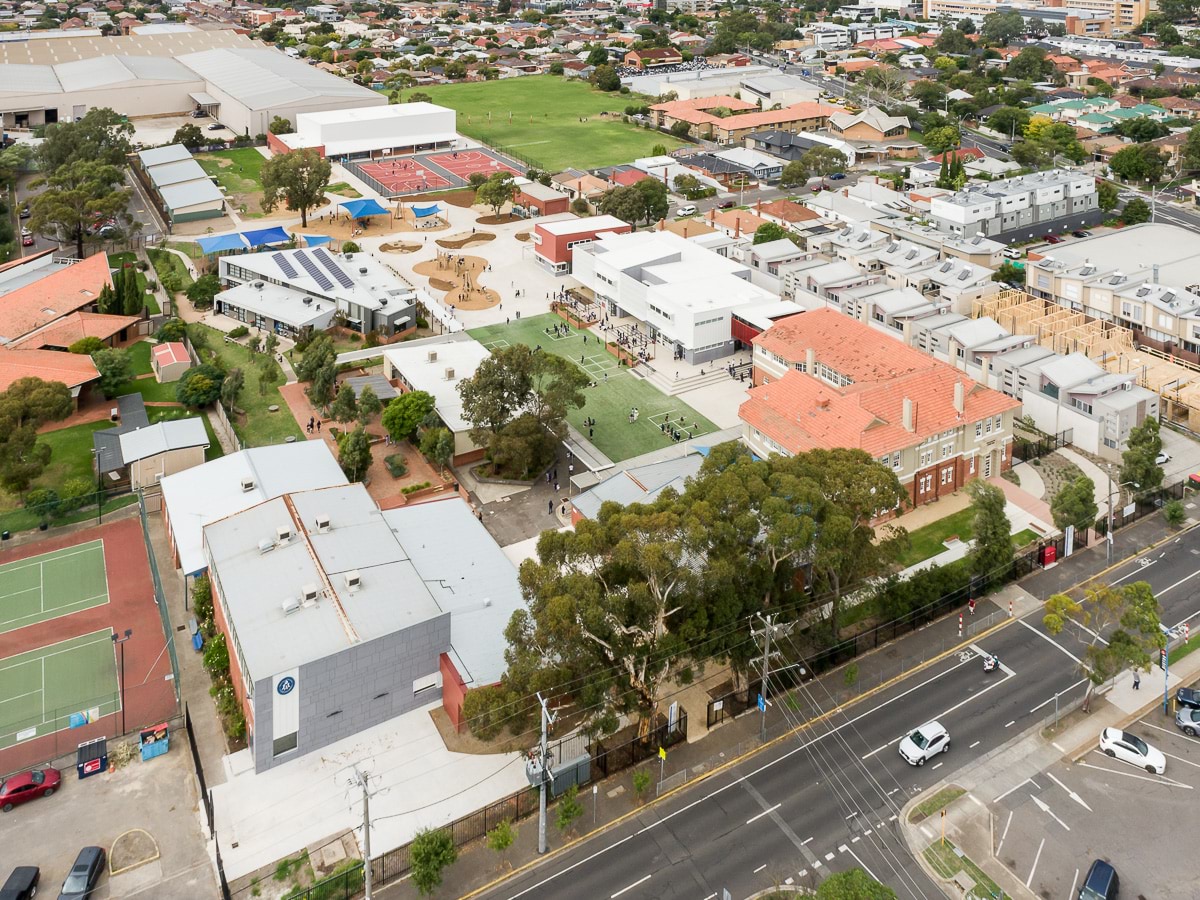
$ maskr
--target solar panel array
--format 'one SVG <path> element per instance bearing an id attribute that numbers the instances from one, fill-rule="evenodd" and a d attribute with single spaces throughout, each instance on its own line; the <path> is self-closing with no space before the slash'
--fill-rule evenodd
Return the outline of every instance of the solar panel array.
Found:
<path id="1" fill-rule="evenodd" d="M 317 266 L 307 253 L 299 252 L 295 255 L 301 265 L 323 290 L 331 290 L 333 287 L 333 283 Z"/>
<path id="2" fill-rule="evenodd" d="M 282 253 L 277 252 L 271 255 L 285 276 L 290 277 L 297 277 L 298 273 L 292 265 L 290 260 Z"/>
<path id="3" fill-rule="evenodd" d="M 345 288 L 349 288 L 353 287 L 354 283 L 347 273 L 329 255 L 327 251 L 322 248 L 316 248 L 313 253 L 341 286 Z"/>

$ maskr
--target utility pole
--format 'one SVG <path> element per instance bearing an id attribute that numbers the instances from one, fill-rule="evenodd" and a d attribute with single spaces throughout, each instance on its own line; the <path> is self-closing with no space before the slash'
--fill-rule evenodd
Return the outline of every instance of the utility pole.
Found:
<path id="1" fill-rule="evenodd" d="M 760 710 L 760 741 L 766 743 L 766 711 L 768 699 L 769 683 L 769 668 L 771 640 L 771 635 L 774 628 L 774 616 L 763 617 L 760 612 L 757 617 L 765 625 L 763 632 L 765 641 L 762 672 L 762 681 L 759 704 Z"/>
<path id="2" fill-rule="evenodd" d="M 539 854 L 545 854 L 547 850 L 546 829 L 547 784 L 547 778 L 550 773 L 548 754 L 548 729 L 557 717 L 549 712 L 547 702 L 539 692 L 537 696 L 541 707 L 540 769 L 539 826 L 539 837 L 538 850 Z"/>
<path id="3" fill-rule="evenodd" d="M 365 891 L 365 900 L 372 900 L 372 874 L 370 840 L 370 823 L 369 802 L 370 794 L 368 789 L 369 779 L 369 773 L 359 771 L 355 766 L 352 784 L 361 788 L 362 794 L 363 824 L 363 844 Z"/>

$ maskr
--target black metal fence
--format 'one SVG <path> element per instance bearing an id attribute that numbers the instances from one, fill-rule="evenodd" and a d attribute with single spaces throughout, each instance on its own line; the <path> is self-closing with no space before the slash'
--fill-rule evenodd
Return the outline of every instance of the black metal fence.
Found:
<path id="1" fill-rule="evenodd" d="M 128 486 L 118 488 L 92 491 L 79 495 L 60 496 L 56 493 L 48 496 L 42 495 L 40 502 L 29 503 L 19 508 L 0 514 L 0 531 L 6 540 L 9 535 L 36 529 L 45 531 L 58 526 L 87 522 L 94 519 L 97 524 L 102 524 L 106 515 L 133 504 L 137 499 Z M 29 492 L 36 499 L 40 496 L 35 492 Z"/>
<path id="2" fill-rule="evenodd" d="M 207 821 L 210 834 L 214 832 L 215 820 L 211 796 L 207 787 L 206 780 L 194 732 L 189 708 L 185 702 L 184 707 L 184 723 L 193 762 L 199 785 L 199 790 Z"/>
<path id="3" fill-rule="evenodd" d="M 1117 530 L 1145 516 L 1161 510 L 1165 505 L 1173 500 L 1182 500 L 1185 495 L 1187 487 L 1187 481 L 1179 482 L 1135 495 L 1128 505 L 1118 508 L 1114 507 L 1112 514 L 1113 528 Z M 1102 521 L 1103 528 L 1107 528 L 1107 522 Z"/>
<path id="4" fill-rule="evenodd" d="M 1012 445 L 1012 456 L 1015 461 L 1025 462 L 1041 458 L 1059 449 L 1072 443 L 1073 429 L 1067 429 L 1055 435 L 1045 435 L 1035 438 L 1026 437 L 1020 434 L 1014 434 Z"/>
<path id="5" fill-rule="evenodd" d="M 560 763 L 579 755 L 581 750 L 590 753 L 592 760 L 589 781 L 580 781 L 580 785 L 608 776 L 657 755 L 660 747 L 667 748 L 687 739 L 687 712 L 680 709 L 678 717 L 673 723 L 660 716 L 660 724 L 645 735 L 611 747 L 606 747 L 600 742 L 589 742 L 584 735 L 574 735 L 560 741 L 552 748 L 555 760 Z M 539 807 L 539 790 L 532 787 L 513 794 L 444 826 L 451 835 L 457 848 L 483 838 L 502 821 L 514 822 L 534 814 Z M 372 859 L 373 886 L 382 886 L 409 873 L 409 843 Z"/>
<path id="6" fill-rule="evenodd" d="M 344 870 L 333 874 L 307 888 L 291 892 L 287 896 L 289 900 L 351 900 L 363 891 L 365 884 L 365 866 L 359 861 Z"/>

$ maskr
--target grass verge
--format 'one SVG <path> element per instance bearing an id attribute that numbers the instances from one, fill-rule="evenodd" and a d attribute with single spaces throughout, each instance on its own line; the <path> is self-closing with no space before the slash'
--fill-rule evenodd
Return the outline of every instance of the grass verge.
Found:
<path id="1" fill-rule="evenodd" d="M 178 280 L 180 290 L 184 290 L 192 284 L 193 280 L 185 264 L 176 254 L 163 249 L 153 248 L 146 251 L 161 284 L 167 274 L 174 274 Z"/>
<path id="2" fill-rule="evenodd" d="M 1011 900 L 1011 896 L 1001 891 L 998 885 L 971 860 L 958 852 L 952 842 L 938 840 L 924 851 L 925 858 L 939 875 L 947 879 L 953 878 L 958 872 L 963 871 L 976 882 L 976 895 L 992 897 L 998 900 Z M 985 893 L 979 894 L 981 887 Z"/>
<path id="3" fill-rule="evenodd" d="M 916 806 L 910 814 L 909 819 L 911 823 L 920 822 L 948 806 L 965 793 L 965 789 L 954 787 L 946 787 Z"/>

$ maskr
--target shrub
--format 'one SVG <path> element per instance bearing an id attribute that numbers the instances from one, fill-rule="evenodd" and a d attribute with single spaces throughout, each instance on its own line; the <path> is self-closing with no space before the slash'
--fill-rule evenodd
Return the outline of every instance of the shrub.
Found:
<path id="1" fill-rule="evenodd" d="M 249 334 L 248 326 L 242 325 L 231 330 L 228 334 L 229 338 L 238 339 L 245 337 Z"/>
<path id="2" fill-rule="evenodd" d="M 199 625 L 206 635 L 211 634 L 214 623 L 213 616 L 213 602 L 209 577 L 205 574 L 197 578 L 193 583 L 191 594 L 192 608 L 196 616 Z"/>
<path id="3" fill-rule="evenodd" d="M 89 478 L 75 477 L 66 480 L 61 486 L 59 494 L 59 515 L 65 515 L 78 510 L 93 499 L 100 499 L 95 497 L 96 491 L 95 485 Z"/>
<path id="4" fill-rule="evenodd" d="M 650 772 L 644 769 L 635 771 L 632 776 L 633 791 L 637 799 L 641 800 L 652 782 L 652 776 Z"/>
<path id="5" fill-rule="evenodd" d="M 182 319 L 176 318 L 166 320 L 156 333 L 155 337 L 159 342 L 182 341 L 186 333 L 186 325 Z"/>
<path id="6" fill-rule="evenodd" d="M 401 493 L 407 495 L 431 486 L 430 482 L 426 481 L 416 484 L 415 484 L 402 488 Z"/>
<path id="7" fill-rule="evenodd" d="M 106 348 L 106 346 L 102 340 L 94 336 L 87 336 L 73 343 L 68 347 L 68 351 L 73 354 L 90 355 Z"/>
<path id="8" fill-rule="evenodd" d="M 473 735 L 479 739 L 486 741 L 494 739 L 504 727 L 504 708 L 506 704 L 507 694 L 501 685 L 488 685 L 468 690 L 463 700 L 462 709 L 463 718 Z"/>
<path id="9" fill-rule="evenodd" d="M 357 253 L 362 251 L 360 247 L 355 241 L 344 241 L 341 246 L 341 251 L 344 253 Z"/>
<path id="10" fill-rule="evenodd" d="M 208 641 L 203 652 L 203 665 L 212 677 L 225 676 L 229 671 L 229 656 L 224 634 L 217 634 Z"/>
<path id="11" fill-rule="evenodd" d="M 560 832 L 565 833 L 572 829 L 575 822 L 583 813 L 583 808 L 578 799 L 578 789 L 577 785 L 571 785 L 562 795 L 558 802 L 555 824 Z"/>
<path id="12" fill-rule="evenodd" d="M 26 509 L 36 512 L 43 519 L 54 518 L 58 514 L 59 494 L 52 488 L 35 488 L 26 495 L 24 504 Z"/>
<path id="13" fill-rule="evenodd" d="M 390 473 L 394 478 L 400 478 L 407 474 L 408 470 L 406 461 L 403 454 L 398 453 L 384 457 L 384 462 Z"/>
<path id="14" fill-rule="evenodd" d="M 1186 517 L 1185 507 L 1180 500 L 1172 500 L 1167 503 L 1163 509 L 1164 516 L 1169 525 L 1173 527 L 1177 527 L 1182 524 Z"/>

